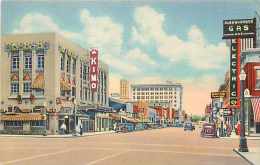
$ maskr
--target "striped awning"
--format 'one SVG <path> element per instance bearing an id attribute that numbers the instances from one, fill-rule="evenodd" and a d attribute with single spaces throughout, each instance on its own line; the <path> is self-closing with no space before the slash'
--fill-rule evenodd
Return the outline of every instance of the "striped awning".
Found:
<path id="1" fill-rule="evenodd" d="M 71 89 L 71 88 L 70 84 L 66 81 L 62 79 L 60 82 L 60 84 L 61 90 L 66 91 L 70 91 Z"/>
<path id="2" fill-rule="evenodd" d="M 33 89 L 44 89 L 44 74 L 43 73 L 39 73 L 34 80 L 32 86 Z"/>
<path id="3" fill-rule="evenodd" d="M 46 116 L 41 114 L 37 114 L 39 113 L 35 114 L 16 114 L 12 115 L 14 114 L 10 115 L 0 115 L 0 122 L 1 120 L 4 121 L 31 121 L 46 120 Z"/>
<path id="4" fill-rule="evenodd" d="M 256 122 L 260 122 L 260 98 L 253 98 L 251 99 L 254 115 L 254 121 Z"/>

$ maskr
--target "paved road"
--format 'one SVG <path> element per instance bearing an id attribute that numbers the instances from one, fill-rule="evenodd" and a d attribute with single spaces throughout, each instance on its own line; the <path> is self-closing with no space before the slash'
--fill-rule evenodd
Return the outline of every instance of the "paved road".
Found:
<path id="1" fill-rule="evenodd" d="M 233 152 L 232 149 L 238 146 L 238 139 L 207 139 L 199 137 L 199 133 L 197 131 L 193 132 L 184 132 L 183 129 L 177 128 L 166 128 L 164 129 L 151 130 L 122 134 L 110 134 L 93 136 L 76 138 L 46 138 L 0 137 L 0 165 L 75 165 L 172 165 L 176 164 L 189 165 L 246 165 L 247 163 Z M 249 147 L 260 146 L 259 141 L 249 141 Z"/>

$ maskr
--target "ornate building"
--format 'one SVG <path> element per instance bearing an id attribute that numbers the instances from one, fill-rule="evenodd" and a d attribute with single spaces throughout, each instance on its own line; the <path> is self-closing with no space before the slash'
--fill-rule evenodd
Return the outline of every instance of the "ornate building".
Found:
<path id="1" fill-rule="evenodd" d="M 75 129 L 75 122 L 83 124 L 84 128 L 87 127 L 86 116 L 84 112 L 87 108 L 108 107 L 108 66 L 101 62 L 99 66 L 98 89 L 94 94 L 90 89 L 88 73 L 89 69 L 89 54 L 88 50 L 84 49 L 54 33 L 40 33 L 38 34 L 17 34 L 4 36 L 2 39 L 0 62 L 0 68 L 1 72 L 0 77 L 1 82 L 0 87 L 0 99 L 1 103 L 0 107 L 1 111 L 0 120 L 0 132 L 8 133 L 11 129 L 14 133 L 43 134 L 41 133 L 55 134 L 59 133 L 59 129 L 62 123 L 66 124 L 68 133 Z M 75 116 L 74 109 L 78 110 Z"/>

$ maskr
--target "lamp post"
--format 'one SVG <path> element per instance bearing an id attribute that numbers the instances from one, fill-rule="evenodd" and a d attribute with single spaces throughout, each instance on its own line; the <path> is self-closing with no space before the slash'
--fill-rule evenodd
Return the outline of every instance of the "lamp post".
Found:
<path id="1" fill-rule="evenodd" d="M 46 113 L 47 109 L 47 102 L 45 102 L 47 101 L 43 102 L 43 108 L 44 106 L 43 110 L 45 122 L 44 123 L 44 135 L 43 133 L 44 136 L 47 135 L 47 127 L 46 129 L 47 125 L 47 117 Z"/>
<path id="2" fill-rule="evenodd" d="M 73 106 L 74 112 L 74 136 L 78 135 L 77 134 L 76 130 L 77 131 L 76 129 L 76 124 L 77 126 L 76 121 L 76 105 L 77 103 L 75 98 L 74 97 L 73 102 L 74 108 Z"/>
<path id="3" fill-rule="evenodd" d="M 246 77 L 246 75 L 243 69 L 242 68 L 240 75 L 239 75 L 241 87 L 240 91 L 241 95 L 241 99 L 240 112 L 240 138 L 239 151 L 242 152 L 248 152 L 247 141 L 247 140 L 245 136 L 245 119 L 244 102 L 244 84 Z"/>

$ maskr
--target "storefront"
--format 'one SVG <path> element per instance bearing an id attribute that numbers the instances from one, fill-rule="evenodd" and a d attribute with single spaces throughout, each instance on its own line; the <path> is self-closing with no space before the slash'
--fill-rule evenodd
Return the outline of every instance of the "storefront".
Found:
<path id="1" fill-rule="evenodd" d="M 30 113 L 26 114 L 20 113 L 8 113 L 0 115 L 0 133 L 7 134 L 46 134 L 46 130 L 48 126 L 48 124 L 46 116 L 44 114 L 36 113 Z"/>

